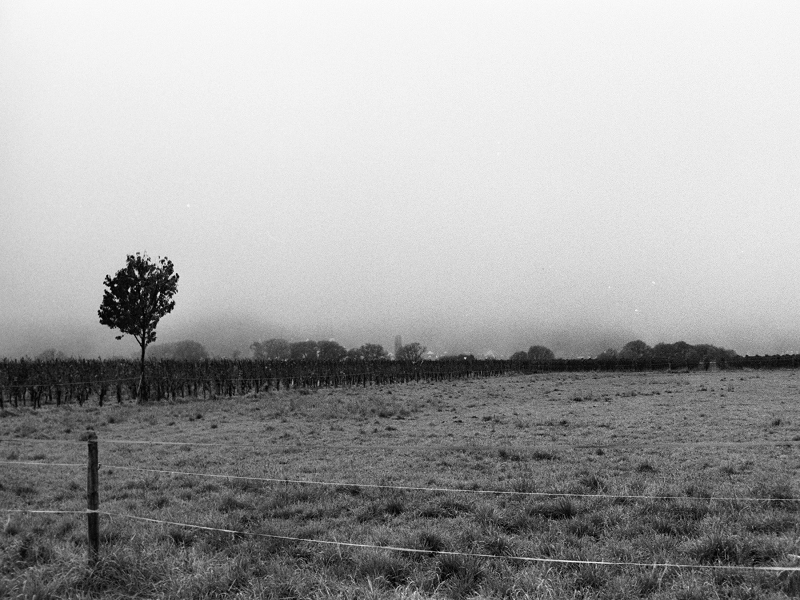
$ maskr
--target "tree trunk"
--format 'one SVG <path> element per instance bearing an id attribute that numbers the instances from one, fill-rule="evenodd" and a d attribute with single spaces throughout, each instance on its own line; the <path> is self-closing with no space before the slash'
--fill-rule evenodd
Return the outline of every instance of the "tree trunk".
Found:
<path id="1" fill-rule="evenodd" d="M 139 391 L 139 402 L 142 403 L 146 402 L 148 400 L 147 395 L 147 391 L 145 385 L 145 358 L 146 344 L 142 343 L 141 346 L 141 371 Z"/>

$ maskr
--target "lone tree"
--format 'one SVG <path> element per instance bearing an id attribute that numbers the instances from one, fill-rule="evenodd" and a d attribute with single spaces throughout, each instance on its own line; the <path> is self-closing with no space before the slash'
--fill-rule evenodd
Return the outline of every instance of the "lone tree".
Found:
<path id="1" fill-rule="evenodd" d="M 133 336 L 141 348 L 141 358 L 140 401 L 147 401 L 147 390 L 144 385 L 145 377 L 145 353 L 148 344 L 155 342 L 157 325 L 160 319 L 173 310 L 175 303 L 172 298 L 177 291 L 178 274 L 174 272 L 173 263 L 166 257 L 153 261 L 146 253 L 128 256 L 125 268 L 119 270 L 113 278 L 107 275 L 104 282 L 106 288 L 99 311 L 100 323 L 123 332 L 115 338 L 122 339 L 126 333 Z"/>

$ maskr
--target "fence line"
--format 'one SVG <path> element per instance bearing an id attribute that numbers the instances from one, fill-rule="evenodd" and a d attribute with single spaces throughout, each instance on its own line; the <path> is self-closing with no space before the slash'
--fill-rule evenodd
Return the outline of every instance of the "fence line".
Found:
<path id="1" fill-rule="evenodd" d="M 31 465 L 36 466 L 63 467 L 84 467 L 87 465 L 80 463 L 48 463 L 37 461 L 0 461 L 0 465 L 23 465 L 27 466 Z"/>
<path id="2" fill-rule="evenodd" d="M 66 511 L 26 510 L 20 509 L 0 509 L 0 512 L 73 514 L 93 514 L 116 518 L 130 519 L 142 522 L 224 533 L 234 535 L 257 537 L 285 541 L 298 542 L 345 547 L 429 555 L 442 555 L 489 559 L 494 559 L 553 564 L 657 568 L 673 568 L 680 569 L 741 571 L 796 572 L 800 571 L 800 566 L 726 565 L 714 565 L 671 563 L 650 563 L 619 561 L 564 559 L 510 555 L 500 555 L 481 553 L 423 549 L 395 546 L 298 537 L 230 529 L 124 514 L 98 510 Z"/>
<path id="3" fill-rule="evenodd" d="M 0 508 L 0 512 L 11 513 L 38 514 L 78 514 L 83 515 L 89 512 L 85 509 L 81 510 L 59 510 L 37 509 L 16 509 Z"/>
<path id="4" fill-rule="evenodd" d="M 713 440 L 703 441 L 660 441 L 589 443 L 563 445 L 542 443 L 538 448 L 562 450 L 601 448 L 608 449 L 618 448 L 661 447 L 706 447 L 710 446 L 733 447 L 755 447 L 800 446 L 800 440 L 744 441 Z M 216 447 L 243 448 L 261 447 L 268 450 L 279 448 L 288 449 L 361 449 L 355 445 L 310 444 L 306 442 L 298 442 L 293 445 L 274 445 L 268 446 L 258 442 L 247 443 L 146 440 L 131 440 L 107 438 L 98 438 L 98 442 L 112 444 Z M 430 445 L 410 447 L 405 445 L 379 444 L 370 443 L 369 447 L 373 449 L 393 450 L 406 449 L 427 451 L 432 449 L 462 451 L 478 450 L 482 449 L 531 451 L 530 447 L 518 447 L 511 444 L 503 445 L 456 444 L 450 445 Z M 33 443 L 50 442 L 78 444 L 85 444 L 86 440 L 51 439 L 47 438 L 12 438 L 0 437 L 0 441 L 11 442 L 29 442 Z"/>
<path id="5" fill-rule="evenodd" d="M 310 485 L 332 487 L 410 491 L 488 495 L 499 495 L 537 497 L 651 500 L 693 500 L 743 502 L 800 502 L 800 498 L 763 498 L 743 496 L 681 496 L 630 494 L 608 494 L 569 492 L 547 492 L 459 488 L 414 486 L 325 481 L 281 478 L 273 478 L 237 475 L 193 472 L 105 464 L 101 464 L 102 468 L 137 472 L 237 480 L 254 481 L 268 483 Z M 86 465 L 75 463 L 50 463 L 27 461 L 0 461 L 0 465 L 67 467 L 82 467 Z"/>
<path id="6" fill-rule="evenodd" d="M 102 464 L 103 468 L 164 474 L 257 481 L 271 483 L 312 485 L 349 488 L 382 489 L 401 491 L 414 491 L 475 494 L 482 495 L 510 495 L 538 497 L 563 497 L 615 499 L 684 500 L 688 499 L 714 501 L 775 502 L 800 502 L 799 498 L 721 497 L 618 494 L 600 494 L 557 492 L 516 491 L 512 490 L 492 490 L 460 488 L 410 486 L 383 484 L 372 484 L 277 478 L 267 478 L 261 477 L 176 471 Z"/>

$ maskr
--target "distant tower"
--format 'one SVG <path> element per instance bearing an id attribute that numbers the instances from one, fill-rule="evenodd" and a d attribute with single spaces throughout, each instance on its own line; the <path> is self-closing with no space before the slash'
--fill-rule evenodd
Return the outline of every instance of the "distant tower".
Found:
<path id="1" fill-rule="evenodd" d="M 399 356 L 400 351 L 402 347 L 402 338 L 399 334 L 395 337 L 394 344 L 394 351 L 395 357 Z"/>

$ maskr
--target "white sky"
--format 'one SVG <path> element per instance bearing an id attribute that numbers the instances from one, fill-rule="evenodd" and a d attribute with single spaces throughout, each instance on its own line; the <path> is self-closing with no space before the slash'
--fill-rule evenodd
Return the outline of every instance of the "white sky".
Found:
<path id="1" fill-rule="evenodd" d="M 175 311 L 161 322 L 159 342 L 203 336 L 203 326 L 237 315 L 258 327 L 247 340 L 283 335 L 336 338 L 349 347 L 372 341 L 390 346 L 395 333 L 438 350 L 511 352 L 570 331 L 616 332 L 626 340 L 710 342 L 745 352 L 800 350 L 800 2 L 218 2 L 0 2 L 0 356 L 74 343 L 86 353 L 114 352 L 113 332 L 97 323 L 103 278 L 122 267 L 126 254 L 142 251 L 172 259 L 181 278 Z M 582 353 L 580 340 L 563 352 Z"/>

